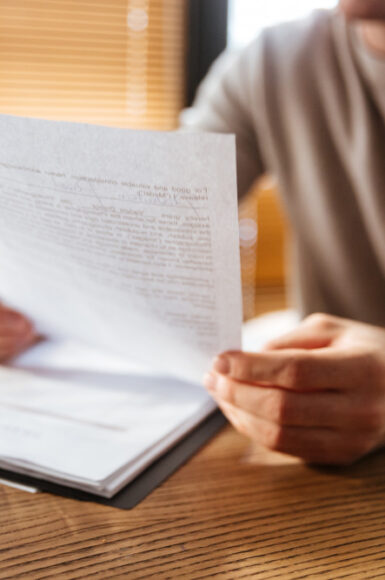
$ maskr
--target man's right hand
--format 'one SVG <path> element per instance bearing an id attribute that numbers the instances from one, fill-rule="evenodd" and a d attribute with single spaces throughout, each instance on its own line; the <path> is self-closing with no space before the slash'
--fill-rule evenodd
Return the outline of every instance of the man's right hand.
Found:
<path id="1" fill-rule="evenodd" d="M 0 363 L 3 363 L 12 358 L 34 343 L 37 339 L 32 323 L 23 315 L 0 304 Z"/>

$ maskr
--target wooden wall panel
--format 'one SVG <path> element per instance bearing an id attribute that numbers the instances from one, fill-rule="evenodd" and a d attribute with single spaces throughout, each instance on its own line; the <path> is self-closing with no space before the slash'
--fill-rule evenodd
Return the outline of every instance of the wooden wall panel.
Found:
<path id="1" fill-rule="evenodd" d="M 258 227 L 257 262 L 256 275 L 256 284 L 262 286 L 284 286 L 286 278 L 286 246 L 289 236 L 289 227 L 284 215 L 275 182 L 270 178 L 264 178 L 258 185 L 258 205 L 257 203 Z"/>
<path id="2" fill-rule="evenodd" d="M 287 265 L 286 256 L 286 248 L 290 241 L 290 231 L 283 212 L 274 180 L 269 177 L 264 177 L 256 183 L 245 199 L 240 205 L 240 223 L 245 220 L 249 224 L 256 223 L 256 236 L 254 244 L 242 244 L 242 226 L 241 230 L 241 252 L 242 274 L 244 318 L 248 319 L 266 310 L 264 303 L 275 304 L 274 309 L 286 308 L 287 304 L 287 298 L 285 293 Z"/>

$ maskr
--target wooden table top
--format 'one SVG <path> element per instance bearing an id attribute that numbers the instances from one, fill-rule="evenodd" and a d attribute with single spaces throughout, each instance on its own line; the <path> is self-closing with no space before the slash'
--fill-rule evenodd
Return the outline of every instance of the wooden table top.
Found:
<path id="1" fill-rule="evenodd" d="M 376 454 L 350 468 L 319 469 L 307 466 L 292 458 L 256 449 L 230 427 L 226 427 L 199 453 L 137 507 L 128 511 L 65 499 L 46 494 L 34 495 L 0 486 L 0 578 L 44 579 L 107 578 L 237 579 L 241 578 L 282 579 L 319 578 L 335 580 L 341 578 L 385 578 L 385 454 Z"/>
<path id="2" fill-rule="evenodd" d="M 313 468 L 291 457 L 258 449 L 228 426 L 183 467 L 135 508 L 129 511 L 66 499 L 43 493 L 34 495 L 0 485 L 0 580 L 19 578 L 24 580 L 93 578 L 108 579 L 204 579 L 237 580 L 243 578 L 272 580 L 385 578 L 385 453 L 376 454 L 349 468 Z M 261 312 L 272 309 L 275 295 L 268 291 L 266 309 L 262 302 Z"/>

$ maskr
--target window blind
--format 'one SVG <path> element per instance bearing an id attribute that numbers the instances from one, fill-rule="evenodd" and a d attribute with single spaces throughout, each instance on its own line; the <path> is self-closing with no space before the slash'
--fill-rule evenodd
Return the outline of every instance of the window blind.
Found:
<path id="1" fill-rule="evenodd" d="M 0 0 L 0 112 L 4 113 L 53 119 L 74 120 L 127 127 L 171 129 L 176 126 L 179 112 L 184 103 L 185 33 L 186 4 L 183 0 Z"/>

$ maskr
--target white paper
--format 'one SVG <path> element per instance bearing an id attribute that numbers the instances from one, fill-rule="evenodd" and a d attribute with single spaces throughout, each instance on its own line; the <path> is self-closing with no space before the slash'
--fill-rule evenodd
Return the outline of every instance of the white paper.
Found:
<path id="1" fill-rule="evenodd" d="M 152 374 L 139 365 L 133 365 L 123 358 L 95 349 L 83 343 L 67 340 L 41 343 L 30 349 L 13 361 L 13 366 L 19 370 L 0 369 L 0 465 L 26 474 L 42 476 L 52 481 L 110 497 L 188 432 L 213 410 L 213 403 L 205 392 L 192 385 Z M 260 350 L 266 341 L 292 330 L 300 321 L 295 311 L 280 311 L 249 320 L 243 327 L 243 349 L 251 351 Z"/>
<path id="2" fill-rule="evenodd" d="M 207 393 L 193 385 L 168 377 L 146 375 L 144 371 L 128 372 L 128 366 L 123 363 L 119 369 L 118 358 L 111 366 L 111 357 L 78 343 L 70 345 L 69 341 L 37 346 L 14 361 L 15 368 L 0 367 L 0 466 L 31 475 L 41 475 L 50 480 L 107 496 L 113 494 L 208 415 L 215 407 Z M 74 360 L 71 354 L 75 350 L 78 357 Z M 100 371 L 102 364 L 109 370 Z"/>
<path id="3" fill-rule="evenodd" d="M 234 137 L 226 135 L 140 132 L 93 126 L 0 116 L 0 299 L 21 310 L 32 318 L 40 331 L 52 337 L 73 337 L 104 348 L 168 373 L 199 382 L 214 355 L 223 350 L 239 348 L 241 343 L 241 298 L 238 235 Z"/>

